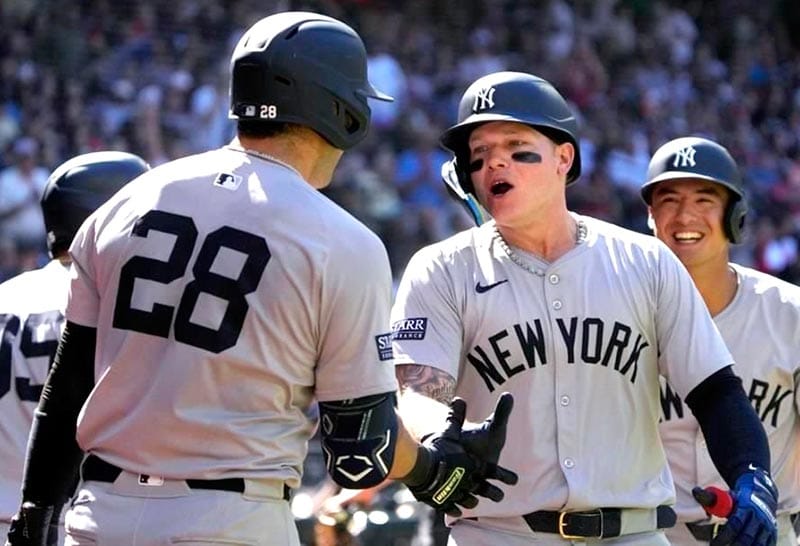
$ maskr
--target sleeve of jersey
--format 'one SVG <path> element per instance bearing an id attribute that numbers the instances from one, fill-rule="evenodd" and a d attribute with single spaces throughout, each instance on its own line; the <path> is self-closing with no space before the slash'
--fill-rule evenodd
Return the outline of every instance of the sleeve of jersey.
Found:
<path id="1" fill-rule="evenodd" d="M 464 334 L 458 303 L 450 276 L 445 268 L 445 261 L 434 247 L 428 247 L 417 252 L 408 263 L 398 288 L 391 314 L 393 347 L 395 364 L 418 364 L 434 366 L 457 378 Z"/>
<path id="2" fill-rule="evenodd" d="M 704 302 L 686 269 L 668 248 L 663 244 L 659 246 L 655 301 L 655 314 L 659 359 L 659 370 L 683 399 L 697 385 L 718 370 L 733 363 L 733 359 Z"/>
<path id="3" fill-rule="evenodd" d="M 95 226 L 90 222 L 86 222 L 76 235 L 70 248 L 72 263 L 70 270 L 70 285 L 68 302 L 65 315 L 67 319 L 75 323 L 95 328 L 98 326 L 99 301 L 99 295 L 96 285 L 94 262 L 94 242 Z"/>
<path id="4" fill-rule="evenodd" d="M 315 393 L 318 400 L 327 401 L 362 397 L 397 390 L 397 385 L 393 367 L 389 329 L 389 312 L 392 295 L 392 277 L 388 256 L 382 242 L 373 233 L 364 231 L 340 235 L 337 247 L 323 266 L 321 305 L 319 324 L 319 354 L 315 377 Z"/>

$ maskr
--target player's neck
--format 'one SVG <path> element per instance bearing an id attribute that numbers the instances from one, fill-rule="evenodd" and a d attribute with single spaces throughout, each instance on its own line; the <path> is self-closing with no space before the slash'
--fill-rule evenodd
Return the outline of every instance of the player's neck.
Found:
<path id="1" fill-rule="evenodd" d="M 729 265 L 727 260 L 721 260 L 687 268 L 711 315 L 715 316 L 725 309 L 735 297 L 738 287 L 738 275 Z"/>
<path id="2" fill-rule="evenodd" d="M 309 130 L 298 137 L 287 135 L 271 138 L 251 138 L 241 135 L 234 139 L 230 146 L 250 151 L 265 158 L 287 166 L 295 170 L 306 181 L 316 189 L 321 189 L 329 184 L 338 160 L 341 156 L 341 152 L 331 146 L 314 132 Z"/>
<path id="3" fill-rule="evenodd" d="M 552 263 L 577 245 L 580 235 L 577 220 L 565 210 L 565 214 L 551 221 L 535 220 L 523 226 L 509 225 L 497 225 L 497 230 L 505 242 L 509 245 L 537 255 L 547 261 Z"/>

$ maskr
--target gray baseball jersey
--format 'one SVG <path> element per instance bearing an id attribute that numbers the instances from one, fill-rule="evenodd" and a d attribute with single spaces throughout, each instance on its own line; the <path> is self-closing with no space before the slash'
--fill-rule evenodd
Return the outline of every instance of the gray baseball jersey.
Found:
<path id="1" fill-rule="evenodd" d="M 292 168 L 231 147 L 223 148 L 168 163 L 145 174 L 93 214 L 78 233 L 71 248 L 74 264 L 66 317 L 74 323 L 97 328 L 96 383 L 79 416 L 77 436 L 81 447 L 130 472 L 176 478 L 273 477 L 299 486 L 301 469 L 316 423 L 307 416 L 314 397 L 322 401 L 352 398 L 396 390 L 388 331 L 392 276 L 385 248 L 377 236 L 306 182 Z"/>
<path id="2" fill-rule="evenodd" d="M 734 370 L 742 379 L 744 387 L 767 433 L 771 455 L 771 473 L 780 493 L 778 515 L 800 512 L 800 288 L 755 270 L 731 264 L 738 276 L 739 286 L 732 302 L 714 319 L 736 362 Z M 699 426 L 691 412 L 667 380 L 661 378 L 662 421 L 659 427 L 675 482 L 677 493 L 676 511 L 680 521 L 697 521 L 706 519 L 704 512 L 691 495 L 691 487 L 715 485 L 727 489 L 711 461 Z"/>
<path id="3" fill-rule="evenodd" d="M 19 498 L 28 438 L 34 410 L 38 402 L 56 348 L 64 320 L 64 313 L 69 283 L 68 269 L 57 260 L 53 260 L 43 268 L 21 274 L 0 285 L 0 462 L 0 521 L 9 522 L 19 507 Z"/>
<path id="4" fill-rule="evenodd" d="M 506 444 L 499 463 L 519 473 L 520 482 L 507 490 L 501 503 L 483 502 L 464 516 L 479 516 L 481 524 L 525 531 L 520 515 L 539 509 L 577 510 L 611 506 L 651 508 L 674 501 L 673 484 L 658 435 L 659 399 L 659 374 L 667 375 L 682 395 L 732 360 L 687 271 L 668 248 L 658 240 L 594 219 L 575 215 L 587 225 L 586 239 L 552 264 L 515 249 L 516 263 L 501 244 L 492 221 L 420 250 L 409 263 L 400 284 L 392 314 L 395 364 L 415 363 L 434 366 L 457 378 L 456 394 L 468 402 L 468 418 L 476 421 L 491 411 L 499 393 L 507 390 L 516 397 Z"/>

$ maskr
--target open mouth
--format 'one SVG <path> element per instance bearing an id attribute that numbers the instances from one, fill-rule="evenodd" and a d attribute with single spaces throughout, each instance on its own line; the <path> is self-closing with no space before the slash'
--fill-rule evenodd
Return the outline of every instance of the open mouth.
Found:
<path id="1" fill-rule="evenodd" d="M 673 238 L 677 243 L 684 244 L 691 244 L 695 243 L 699 241 L 703 238 L 702 234 L 698 232 L 688 231 L 682 232 L 677 232 L 673 234 Z"/>
<path id="2" fill-rule="evenodd" d="M 493 183 L 490 189 L 491 194 L 497 196 L 502 195 L 506 193 L 511 190 L 513 186 L 509 183 L 504 181 L 498 181 Z"/>

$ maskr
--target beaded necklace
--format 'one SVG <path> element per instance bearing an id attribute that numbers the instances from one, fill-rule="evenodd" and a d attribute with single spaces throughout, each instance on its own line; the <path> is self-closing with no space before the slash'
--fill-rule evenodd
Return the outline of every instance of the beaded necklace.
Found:
<path id="1" fill-rule="evenodd" d="M 541 277 L 545 277 L 545 272 L 532 266 L 515 253 L 504 239 L 495 224 L 494 229 L 496 238 L 500 246 L 512 262 L 518 266 L 535 275 Z M 587 226 L 583 220 L 577 220 L 577 227 L 575 244 L 580 245 L 586 240 L 587 234 Z"/>

